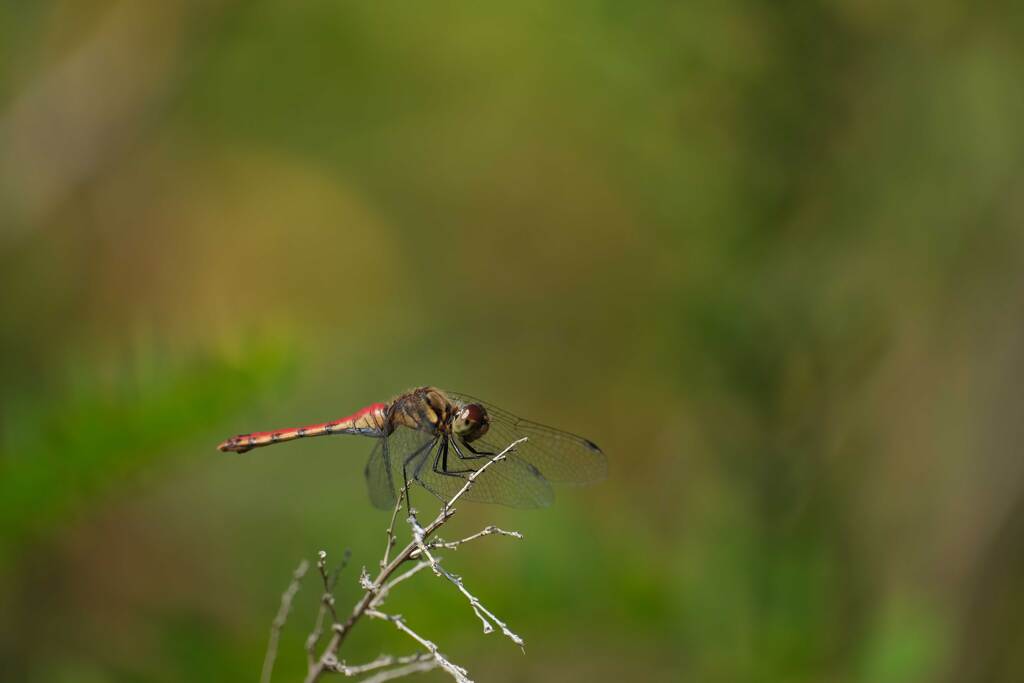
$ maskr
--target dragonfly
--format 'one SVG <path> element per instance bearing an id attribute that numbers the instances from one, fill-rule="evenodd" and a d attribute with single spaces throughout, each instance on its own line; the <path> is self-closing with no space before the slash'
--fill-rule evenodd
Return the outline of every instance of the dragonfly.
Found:
<path id="1" fill-rule="evenodd" d="M 302 438 L 341 434 L 371 437 L 377 439 L 364 470 L 371 503 L 379 509 L 393 509 L 397 500 L 396 483 L 400 480 L 407 504 L 410 482 L 419 485 L 442 501 L 448 501 L 464 486 L 466 478 L 515 441 L 527 436 L 527 440 L 487 469 L 464 494 L 465 499 L 522 508 L 545 507 L 554 500 L 553 483 L 584 484 L 600 480 L 608 474 L 604 452 L 591 440 L 515 416 L 493 405 L 467 395 L 427 386 L 413 389 L 385 403 L 374 403 L 344 418 L 308 426 L 242 434 L 226 440 L 217 447 L 221 452 L 240 452 Z"/>

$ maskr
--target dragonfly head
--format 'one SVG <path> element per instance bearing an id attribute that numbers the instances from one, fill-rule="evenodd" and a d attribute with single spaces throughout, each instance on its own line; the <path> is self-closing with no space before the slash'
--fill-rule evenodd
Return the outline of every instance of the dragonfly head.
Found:
<path id="1" fill-rule="evenodd" d="M 466 442 L 470 442 L 484 436 L 488 431 L 490 424 L 486 409 L 481 404 L 471 403 L 463 406 L 456 412 L 452 424 L 452 431 Z"/>

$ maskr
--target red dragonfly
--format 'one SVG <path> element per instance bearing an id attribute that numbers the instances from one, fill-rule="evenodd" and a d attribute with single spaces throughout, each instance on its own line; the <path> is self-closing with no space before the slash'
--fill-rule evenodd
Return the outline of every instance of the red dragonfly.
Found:
<path id="1" fill-rule="evenodd" d="M 600 448 L 590 440 L 517 417 L 492 405 L 466 395 L 423 386 L 403 394 L 388 403 L 374 403 L 349 416 L 329 422 L 301 427 L 240 435 L 220 443 L 219 450 L 242 453 L 260 447 L 300 438 L 338 434 L 355 434 L 378 439 L 364 470 L 371 501 L 377 508 L 392 509 L 396 500 L 395 478 L 399 471 L 406 495 L 410 480 L 446 502 L 462 487 L 467 476 L 515 440 L 525 437 L 529 439 L 479 477 L 464 497 L 471 500 L 520 507 L 542 507 L 554 500 L 551 482 L 579 484 L 600 480 L 607 474 L 606 458 Z"/>

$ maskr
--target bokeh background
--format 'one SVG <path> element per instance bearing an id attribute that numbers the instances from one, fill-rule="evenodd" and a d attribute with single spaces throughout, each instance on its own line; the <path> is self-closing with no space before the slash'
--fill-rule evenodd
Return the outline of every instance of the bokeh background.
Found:
<path id="1" fill-rule="evenodd" d="M 321 439 L 227 457 L 214 445 L 237 432 L 327 420 L 423 383 L 452 388 L 592 438 L 609 453 L 611 475 L 602 485 L 560 491 L 555 507 L 533 512 L 467 504 L 448 536 L 492 523 L 523 531 L 527 540 L 487 539 L 447 561 L 527 642 L 526 656 L 499 635 L 487 636 L 452 588 L 424 574 L 388 603 L 480 681 L 1024 681 L 1024 99 L 1024 13 L 1019 2 L 667 2 L 361 3 L 332 0 L 0 2 L 0 679 L 26 681 L 256 680 L 279 597 L 299 559 L 353 550 L 338 604 L 354 602 L 358 567 L 377 562 L 387 516 L 370 508 L 360 475 L 370 443 L 356 438 Z M 283 636 L 277 679 L 300 678 L 319 591 L 307 581 Z M 350 663 L 413 648 L 382 623 L 364 623 L 345 646 Z"/>

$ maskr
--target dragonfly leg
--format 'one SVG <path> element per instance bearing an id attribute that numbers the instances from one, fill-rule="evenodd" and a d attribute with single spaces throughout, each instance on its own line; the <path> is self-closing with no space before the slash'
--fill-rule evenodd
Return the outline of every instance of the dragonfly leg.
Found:
<path id="1" fill-rule="evenodd" d="M 462 445 L 474 455 L 466 455 L 459 449 L 457 443 L 455 446 L 456 453 L 460 459 L 467 460 L 471 460 L 494 456 L 498 453 L 486 451 L 478 451 L 469 443 L 463 441 Z"/>
<path id="2" fill-rule="evenodd" d="M 434 456 L 433 461 L 436 467 L 437 460 L 441 457 L 442 453 L 444 453 L 446 458 L 448 441 L 445 438 Z M 427 458 L 422 458 L 416 466 L 416 468 L 413 474 L 413 478 L 421 483 L 420 474 L 426 463 Z"/>
<path id="3" fill-rule="evenodd" d="M 446 443 L 442 453 L 440 450 L 434 460 L 433 467 L 433 471 L 438 474 L 462 478 L 466 478 L 462 475 L 474 472 L 473 468 L 469 468 L 458 470 L 450 470 L 448 467 L 448 443 Z M 459 450 L 457 443 L 453 440 L 451 444 L 458 454 Z"/>
<path id="4" fill-rule="evenodd" d="M 427 464 L 427 459 L 425 458 L 416 466 L 416 470 L 413 474 L 413 478 L 422 486 L 428 490 L 432 496 L 442 503 L 447 504 L 447 499 L 438 492 L 427 482 L 420 478 L 420 474 L 423 470 L 423 466 Z M 437 463 L 440 459 L 442 453 L 446 453 L 447 449 L 447 440 L 446 438 L 434 455 L 432 468 L 436 473 L 437 469 Z"/>
<path id="5" fill-rule="evenodd" d="M 402 467 L 403 481 L 407 510 L 411 515 L 411 505 L 407 471 L 411 462 L 433 446 L 437 441 L 430 441 L 414 451 L 404 459 Z M 412 478 L 417 481 L 422 485 L 422 481 L 418 480 L 418 474 L 422 467 L 426 459 L 424 457 L 417 466 Z"/>
<path id="6" fill-rule="evenodd" d="M 408 458 L 403 465 L 402 469 L 403 479 L 403 487 L 405 500 L 406 502 L 407 512 L 411 513 L 410 493 L 408 483 L 408 479 L 406 473 L 406 466 L 408 463 Z"/>

